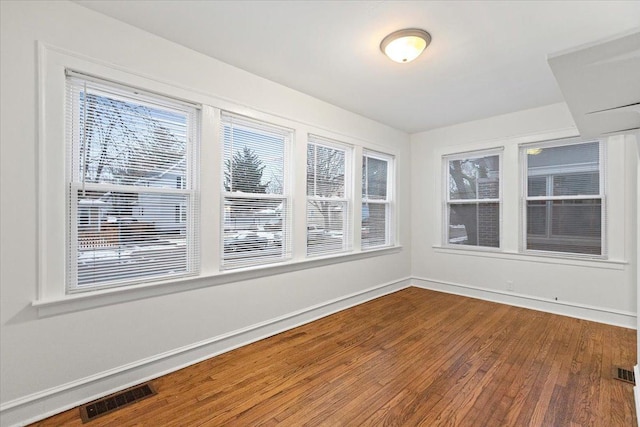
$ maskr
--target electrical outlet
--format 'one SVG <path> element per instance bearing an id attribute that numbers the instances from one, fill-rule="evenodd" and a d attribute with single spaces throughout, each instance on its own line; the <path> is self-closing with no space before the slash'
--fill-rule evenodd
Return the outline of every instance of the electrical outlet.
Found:
<path id="1" fill-rule="evenodd" d="M 514 282 L 512 280 L 508 280 L 506 283 L 506 290 L 509 291 L 514 291 Z"/>

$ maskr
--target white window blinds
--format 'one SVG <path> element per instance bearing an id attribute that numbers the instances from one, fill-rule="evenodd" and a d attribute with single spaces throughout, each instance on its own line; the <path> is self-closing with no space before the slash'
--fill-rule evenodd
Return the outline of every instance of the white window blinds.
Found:
<path id="1" fill-rule="evenodd" d="M 290 201 L 288 195 L 288 163 L 287 155 L 292 135 L 292 130 L 282 128 L 225 112 L 221 118 L 220 138 L 223 146 L 223 219 L 222 229 L 223 239 L 222 262 L 223 269 L 282 261 L 290 257 Z"/>
<path id="2" fill-rule="evenodd" d="M 526 218 L 525 249 L 530 250 L 600 256 L 606 254 L 603 246 L 604 214 L 604 191 L 600 142 L 596 141 L 587 142 L 565 141 L 560 140 L 520 147 L 526 172 L 523 217 Z"/>
<path id="3" fill-rule="evenodd" d="M 496 153 L 470 153 L 445 157 L 446 183 L 446 204 L 445 227 L 446 233 L 445 240 L 447 244 L 498 248 L 500 244 L 500 211 L 501 195 L 500 168 L 501 156 Z"/>
<path id="4" fill-rule="evenodd" d="M 367 249 L 385 246 L 392 244 L 391 230 L 392 186 L 392 156 L 366 151 L 363 153 L 362 174 L 362 211 L 361 244 L 362 249 Z"/>
<path id="5" fill-rule="evenodd" d="M 351 150 L 345 146 L 317 136 L 309 135 L 309 141 L 307 147 L 307 255 L 322 255 L 343 252 L 350 249 L 351 238 L 349 193 Z"/>
<path id="6" fill-rule="evenodd" d="M 193 106 L 158 95 L 142 94 L 136 90 L 74 73 L 68 72 L 67 78 L 66 125 L 68 142 L 67 165 L 68 195 L 67 274 L 67 288 L 69 292 L 155 281 L 197 274 L 199 267 L 198 235 L 197 152 L 196 133 L 197 109 Z"/>

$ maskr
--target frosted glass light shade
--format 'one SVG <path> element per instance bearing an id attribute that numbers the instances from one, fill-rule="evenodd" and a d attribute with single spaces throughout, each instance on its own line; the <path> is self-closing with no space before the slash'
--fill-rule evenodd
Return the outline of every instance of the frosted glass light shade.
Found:
<path id="1" fill-rule="evenodd" d="M 392 60 L 399 63 L 404 63 L 409 62 L 417 58 L 431 42 L 431 38 L 430 34 L 423 30 L 417 29 L 403 29 L 390 34 L 383 39 L 380 46 L 381 51 Z"/>

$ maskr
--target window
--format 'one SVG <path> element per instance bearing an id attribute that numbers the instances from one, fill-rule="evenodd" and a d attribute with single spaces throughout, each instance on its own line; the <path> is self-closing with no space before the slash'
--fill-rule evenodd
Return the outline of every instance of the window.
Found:
<path id="1" fill-rule="evenodd" d="M 604 210 L 603 181 L 601 148 L 599 141 L 583 142 L 571 140 L 528 145 L 520 147 L 526 173 L 525 201 L 523 206 L 526 229 L 524 238 L 526 250 L 544 251 L 599 256 L 604 255 L 602 240 Z"/>
<path id="2" fill-rule="evenodd" d="M 310 135 L 307 147 L 307 255 L 317 255 L 343 252 L 350 249 L 350 208 L 349 199 L 350 163 L 351 151 L 344 146 L 316 136 Z"/>
<path id="3" fill-rule="evenodd" d="M 232 282 L 254 276 L 256 271 L 281 272 L 373 256 L 387 251 L 361 254 L 363 248 L 387 248 L 395 243 L 395 157 L 366 150 L 356 138 L 343 137 L 345 142 L 329 139 L 325 130 L 255 110 L 248 118 L 237 113 L 252 109 L 121 69 L 41 46 L 39 59 L 43 65 L 39 79 L 38 118 L 43 130 L 38 134 L 38 285 L 36 306 L 49 314 L 103 305 L 104 298 L 117 302 L 157 294 L 159 284 L 168 291 Z M 356 165 L 363 159 L 363 194 L 357 188 Z M 300 136 L 299 144 L 295 144 L 296 131 Z M 201 134 L 208 142 L 201 146 Z"/>
<path id="4" fill-rule="evenodd" d="M 287 153 L 292 136 L 292 131 L 228 113 L 222 113 L 221 138 L 223 149 L 223 220 L 222 229 L 223 239 L 222 262 L 223 269 L 282 261 L 290 257 L 290 202 L 287 189 L 288 169 Z"/>
<path id="5" fill-rule="evenodd" d="M 500 171 L 501 156 L 497 151 L 485 152 L 479 153 L 471 153 L 445 157 L 446 183 L 446 190 L 445 241 L 451 245 L 459 245 L 494 248 L 500 247 L 500 214 L 501 194 Z"/>
<path id="6" fill-rule="evenodd" d="M 197 169 L 197 112 L 194 106 L 157 95 L 141 94 L 135 90 L 68 71 L 66 100 L 68 217 L 67 240 L 67 291 L 73 292 L 162 280 L 196 274 L 199 270 L 198 238 Z M 176 207 L 185 210 L 177 214 Z"/>
<path id="7" fill-rule="evenodd" d="M 392 195 L 392 179 L 393 157 L 384 154 L 366 151 L 363 153 L 362 174 L 362 212 L 361 243 L 362 249 L 367 249 L 391 245 L 393 240 L 392 235 L 392 215 L 391 211 Z"/>

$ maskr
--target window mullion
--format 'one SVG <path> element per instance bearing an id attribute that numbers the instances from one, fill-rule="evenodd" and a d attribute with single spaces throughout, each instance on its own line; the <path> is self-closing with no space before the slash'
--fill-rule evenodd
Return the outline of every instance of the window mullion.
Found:
<path id="1" fill-rule="evenodd" d="M 562 196 L 534 196 L 525 198 L 528 201 L 551 201 L 574 200 L 583 200 L 602 199 L 603 196 L 600 194 L 596 194 L 592 195 L 584 195 Z"/>
<path id="2" fill-rule="evenodd" d="M 201 232 L 200 245 L 202 264 L 201 271 L 203 275 L 216 274 L 220 269 L 220 254 L 222 243 L 221 231 L 219 226 L 223 218 L 223 202 L 220 196 L 224 174 L 220 168 L 201 167 L 198 182 L 201 196 L 200 207 L 200 228 Z M 209 106 L 203 106 L 201 119 L 200 138 L 204 141 L 215 141 L 219 134 L 221 126 L 219 109 Z M 206 159 L 209 164 L 221 164 L 223 160 L 222 152 L 216 144 L 202 144 L 200 148 L 201 159 Z"/>
<path id="3" fill-rule="evenodd" d="M 451 205 L 462 204 L 467 204 L 488 203 L 500 203 L 502 199 L 498 198 L 487 198 L 485 199 L 459 199 L 449 200 L 447 203 Z"/>

